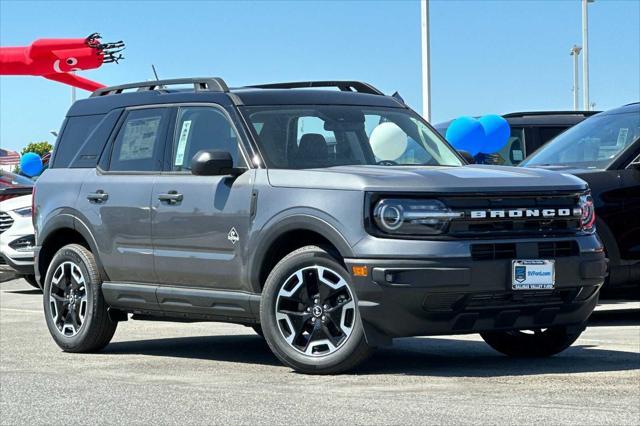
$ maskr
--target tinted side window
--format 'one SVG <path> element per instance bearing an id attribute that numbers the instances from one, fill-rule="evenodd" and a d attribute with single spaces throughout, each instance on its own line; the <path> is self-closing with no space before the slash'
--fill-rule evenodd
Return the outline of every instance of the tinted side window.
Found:
<path id="1" fill-rule="evenodd" d="M 539 132 L 541 144 L 542 145 L 554 138 L 565 130 L 566 130 L 566 127 L 540 127 Z"/>
<path id="2" fill-rule="evenodd" d="M 105 115 L 90 115 L 84 116 L 69 117 L 65 126 L 62 134 L 55 148 L 54 160 L 50 168 L 61 168 L 68 167 L 71 161 L 76 155 L 91 132 L 95 129 Z"/>
<path id="3" fill-rule="evenodd" d="M 151 109 L 130 111 L 120 129 L 113 145 L 109 170 L 114 171 L 160 171 L 162 167 L 162 155 L 169 113 L 167 108 L 153 108 Z"/>
<path id="4" fill-rule="evenodd" d="M 192 157 L 200 150 L 219 150 L 229 152 L 234 159 L 234 166 L 238 166 L 238 135 L 224 112 L 214 107 L 182 107 L 179 111 L 175 133 L 172 160 L 172 170 L 181 171 L 190 170 Z"/>

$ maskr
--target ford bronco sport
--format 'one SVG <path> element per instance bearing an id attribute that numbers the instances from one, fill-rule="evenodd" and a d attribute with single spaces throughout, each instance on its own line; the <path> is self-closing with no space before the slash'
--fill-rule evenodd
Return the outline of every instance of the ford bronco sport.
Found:
<path id="1" fill-rule="evenodd" d="M 368 84 L 351 81 L 284 83 L 230 89 L 220 78 L 144 82 L 101 89 L 70 107 L 49 168 L 36 184 L 33 207 L 36 230 L 36 272 L 44 286 L 44 312 L 51 335 L 63 351 L 76 352 L 98 351 L 109 343 L 119 322 L 130 318 L 187 321 L 223 321 L 253 326 L 284 364 L 305 373 L 336 373 L 355 367 L 376 348 L 404 336 L 479 333 L 494 349 L 511 356 L 549 356 L 564 350 L 577 339 L 595 305 L 606 271 L 606 259 L 594 229 L 594 210 L 586 183 L 575 177 L 546 170 L 469 165 L 418 115 L 397 96 L 386 96 Z"/>

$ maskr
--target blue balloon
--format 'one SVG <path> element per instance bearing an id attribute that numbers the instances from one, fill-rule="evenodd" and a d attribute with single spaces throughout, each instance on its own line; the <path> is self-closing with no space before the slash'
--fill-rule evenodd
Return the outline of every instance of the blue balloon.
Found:
<path id="1" fill-rule="evenodd" d="M 43 167 L 42 158 L 37 154 L 32 152 L 28 152 L 21 156 L 20 163 L 20 169 L 21 173 L 27 176 L 31 177 L 36 176 L 42 172 Z"/>
<path id="2" fill-rule="evenodd" d="M 480 148 L 480 152 L 488 154 L 499 152 L 507 143 L 511 133 L 509 124 L 506 119 L 498 115 L 485 115 L 478 120 L 484 129 L 485 137 L 484 143 Z"/>
<path id="3" fill-rule="evenodd" d="M 478 120 L 472 117 L 466 116 L 462 116 L 452 121 L 446 131 L 446 139 L 458 150 L 463 150 L 467 151 L 473 156 L 479 153 L 484 143 L 485 137 L 484 131 L 482 126 Z"/>

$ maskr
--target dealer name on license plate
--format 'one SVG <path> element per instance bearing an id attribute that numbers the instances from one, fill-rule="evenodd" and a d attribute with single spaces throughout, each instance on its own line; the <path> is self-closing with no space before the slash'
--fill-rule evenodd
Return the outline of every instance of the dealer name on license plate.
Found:
<path id="1" fill-rule="evenodd" d="M 512 260 L 512 290 L 546 290 L 555 288 L 555 260 Z"/>

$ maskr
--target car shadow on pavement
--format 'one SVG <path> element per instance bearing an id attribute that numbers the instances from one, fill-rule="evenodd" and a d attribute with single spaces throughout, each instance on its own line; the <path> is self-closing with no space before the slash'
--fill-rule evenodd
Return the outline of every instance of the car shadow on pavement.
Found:
<path id="1" fill-rule="evenodd" d="M 130 341 L 110 343 L 101 353 L 106 355 L 111 354 L 137 354 L 157 356 L 212 360 L 218 361 L 270 365 L 281 365 L 277 359 L 269 349 L 264 339 L 254 334 L 246 335 L 206 336 Z M 247 333 L 254 333 L 248 329 Z"/>
<path id="2" fill-rule="evenodd" d="M 640 310 L 632 309 L 627 310 L 605 311 L 596 311 L 592 313 L 589 319 L 589 327 L 608 326 L 640 326 Z"/>
<path id="3" fill-rule="evenodd" d="M 372 357 L 352 373 L 361 375 L 394 374 L 449 377 L 490 377 L 618 371 L 640 370 L 640 353 L 598 348 L 599 346 L 577 343 L 562 353 L 551 358 L 510 358 L 497 353 L 482 341 L 461 339 L 429 337 L 397 339 L 393 347 L 378 349 Z M 187 337 L 118 342 L 113 342 L 101 352 L 106 355 L 131 354 L 198 359 L 277 366 L 281 365 L 269 349 L 265 341 L 248 330 L 247 334 L 239 335 Z M 640 324 L 637 311 L 599 312 L 590 322 L 590 326 L 636 326 Z"/>
<path id="4" fill-rule="evenodd" d="M 38 289 L 32 289 L 28 290 L 21 290 L 7 291 L 7 293 L 17 294 L 28 295 L 41 295 L 42 293 L 42 291 Z"/>
<path id="5" fill-rule="evenodd" d="M 576 344 L 557 356 L 546 358 L 509 358 L 494 351 L 482 341 L 457 340 L 434 338 L 410 338 L 398 340 L 393 348 L 378 350 L 371 359 L 357 370 L 357 374 L 394 374 L 448 377 L 485 377 L 524 376 L 531 375 L 640 370 L 640 354 L 632 352 L 599 349 L 595 346 Z"/>

